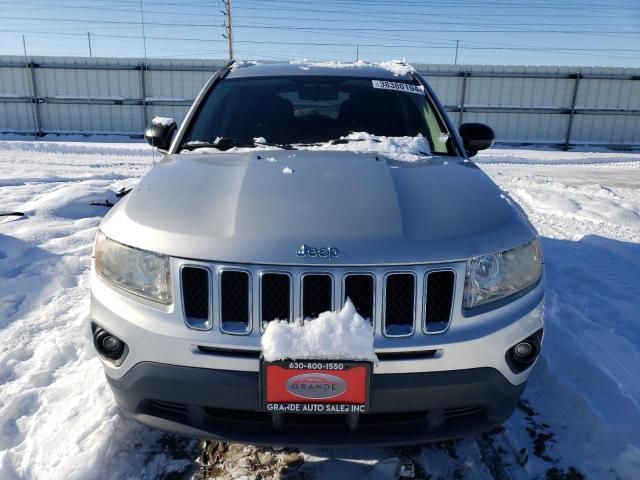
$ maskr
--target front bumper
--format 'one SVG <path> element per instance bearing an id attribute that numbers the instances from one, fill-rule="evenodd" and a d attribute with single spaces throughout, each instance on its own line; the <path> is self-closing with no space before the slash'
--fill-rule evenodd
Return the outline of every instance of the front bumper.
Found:
<path id="1" fill-rule="evenodd" d="M 130 349 L 120 366 L 103 359 L 106 374 L 118 404 L 126 414 L 147 425 L 187 436 L 271 445 L 382 445 L 418 443 L 459 437 L 487 430 L 502 423 L 513 411 L 524 388 L 531 368 L 514 373 L 505 360 L 505 351 L 544 327 L 544 281 L 540 282 L 527 293 L 496 309 L 465 318 L 460 309 L 463 275 L 457 275 L 455 308 L 449 330 L 440 334 L 417 333 L 407 338 L 385 338 L 377 323 L 373 346 L 381 361 L 373 369 L 369 414 L 360 415 L 357 429 L 348 428 L 346 415 L 287 415 L 275 421 L 271 414 L 260 411 L 259 380 L 260 333 L 255 329 L 250 336 L 226 335 L 217 328 L 204 332 L 191 330 L 184 324 L 179 297 L 173 305 L 161 306 L 111 287 L 92 273 L 91 321 L 125 341 Z"/>
<path id="2" fill-rule="evenodd" d="M 300 446 L 380 445 L 409 444 L 450 439 L 484 431 L 501 424 L 511 415 L 527 383 L 512 385 L 496 370 L 488 368 L 425 373 L 374 375 L 371 383 L 370 413 L 359 415 L 357 427 L 349 426 L 345 415 L 283 415 L 281 424 L 271 413 L 260 411 L 259 373 L 206 369 L 144 362 L 136 365 L 124 377 L 117 379 L 107 377 L 118 404 L 125 413 L 144 424 L 186 436 L 267 445 Z"/>

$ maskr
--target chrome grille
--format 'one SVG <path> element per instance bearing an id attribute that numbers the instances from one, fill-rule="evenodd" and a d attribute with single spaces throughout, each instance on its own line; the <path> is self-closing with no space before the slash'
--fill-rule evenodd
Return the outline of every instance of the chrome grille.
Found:
<path id="1" fill-rule="evenodd" d="M 182 293 L 176 297 L 181 299 L 185 321 L 190 328 L 207 331 L 213 326 L 214 333 L 259 336 L 267 322 L 277 319 L 315 318 L 324 311 L 340 309 L 348 297 L 362 317 L 371 320 L 377 335 L 392 337 L 412 336 L 417 332 L 428 334 L 442 333 L 448 329 L 454 309 L 461 299 L 456 300 L 455 290 L 457 281 L 464 274 L 464 263 L 390 267 L 335 267 L 291 266 L 221 265 L 202 262 L 184 262 L 177 260 Z M 246 339 L 245 345 L 255 345 L 255 340 Z"/>

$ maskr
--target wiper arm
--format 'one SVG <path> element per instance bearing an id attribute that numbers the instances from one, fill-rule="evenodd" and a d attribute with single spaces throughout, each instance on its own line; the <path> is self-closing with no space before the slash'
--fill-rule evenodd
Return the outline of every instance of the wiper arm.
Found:
<path id="1" fill-rule="evenodd" d="M 369 140 L 373 141 L 377 143 L 381 143 L 380 139 L 374 138 L 339 138 L 337 139 L 333 139 L 328 142 L 328 143 L 332 145 L 345 144 L 352 142 L 359 142 L 367 140 Z"/>
<path id="2" fill-rule="evenodd" d="M 332 145 L 347 144 L 351 142 L 359 142 L 369 140 L 373 141 L 377 143 L 381 143 L 380 139 L 374 138 L 366 138 L 368 139 L 360 138 L 337 138 L 321 142 L 303 143 L 295 144 L 301 146 L 311 146 Z"/>
<path id="3" fill-rule="evenodd" d="M 190 151 L 201 148 L 214 148 L 225 151 L 235 147 L 252 148 L 262 145 L 269 146 L 273 146 L 287 150 L 295 149 L 295 147 L 287 144 L 283 144 L 267 142 L 256 142 L 255 140 L 237 139 L 225 137 L 219 137 L 213 142 L 190 142 L 184 145 L 180 148 Z"/>

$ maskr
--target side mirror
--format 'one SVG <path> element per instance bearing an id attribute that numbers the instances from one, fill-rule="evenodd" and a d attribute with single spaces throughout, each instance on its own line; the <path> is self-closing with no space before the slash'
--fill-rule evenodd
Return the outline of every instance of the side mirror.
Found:
<path id="1" fill-rule="evenodd" d="M 145 130 L 144 135 L 145 139 L 149 145 L 156 147 L 162 152 L 166 153 L 170 147 L 173 136 L 177 129 L 176 121 L 172 118 L 158 117 L 156 116 Z"/>
<path id="2" fill-rule="evenodd" d="M 495 142 L 495 135 L 493 130 L 487 125 L 479 123 L 465 123 L 460 126 L 459 131 L 460 135 L 462 138 L 464 147 L 469 157 L 476 155 L 478 151 L 490 148 Z"/>

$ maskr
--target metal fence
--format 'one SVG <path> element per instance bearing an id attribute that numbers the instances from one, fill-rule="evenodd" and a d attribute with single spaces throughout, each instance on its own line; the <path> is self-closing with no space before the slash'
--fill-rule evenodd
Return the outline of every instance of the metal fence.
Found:
<path id="1" fill-rule="evenodd" d="M 567 146 L 577 144 L 640 145 L 640 69 L 588 67 L 542 67 L 447 65 L 415 65 L 434 88 L 456 124 L 475 121 L 493 126 L 499 142 L 557 144 Z M 224 60 L 138 59 L 110 58 L 0 56 L 0 133 L 30 133 L 36 135 L 78 133 L 140 135 L 153 115 L 171 116 L 181 121 L 201 87 L 210 76 L 224 64 Z"/>

